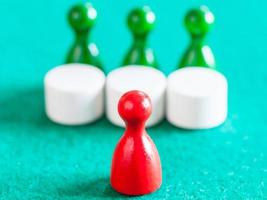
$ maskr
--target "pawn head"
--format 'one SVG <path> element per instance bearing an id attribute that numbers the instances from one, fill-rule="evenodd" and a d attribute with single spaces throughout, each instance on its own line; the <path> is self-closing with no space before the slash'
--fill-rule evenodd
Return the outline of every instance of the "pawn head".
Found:
<path id="1" fill-rule="evenodd" d="M 92 4 L 87 3 L 85 4 L 78 4 L 72 7 L 69 12 L 68 15 L 68 20 L 70 25 L 72 26 L 75 31 L 82 31 L 90 29 L 95 23 L 96 18 L 97 16 L 97 12 L 93 6 L 92 5 Z"/>
<path id="2" fill-rule="evenodd" d="M 147 94 L 143 92 L 137 90 L 133 90 L 124 94 L 120 99 L 118 105 L 118 111 L 122 119 L 127 123 L 137 123 L 142 122 L 144 123 L 149 117 L 152 111 L 151 101 Z"/>
<path id="3" fill-rule="evenodd" d="M 209 30 L 211 26 L 214 22 L 214 16 L 212 12 L 205 6 L 201 6 L 200 8 L 196 8 L 189 11 L 185 17 L 184 21 L 187 29 L 192 36 L 202 36 L 206 34 Z"/>
<path id="4" fill-rule="evenodd" d="M 129 13 L 128 18 L 128 25 L 130 29 L 133 33 L 135 35 L 145 35 L 151 31 L 154 27 L 155 19 L 156 19 L 155 15 L 151 9 L 147 6 L 143 6 L 142 8 L 138 8 L 134 9 Z"/>

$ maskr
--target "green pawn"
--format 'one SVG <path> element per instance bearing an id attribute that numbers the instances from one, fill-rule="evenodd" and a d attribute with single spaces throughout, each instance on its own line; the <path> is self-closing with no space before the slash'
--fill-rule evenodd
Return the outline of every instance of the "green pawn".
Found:
<path id="1" fill-rule="evenodd" d="M 69 12 L 68 16 L 68 20 L 70 25 L 73 29 L 75 34 L 75 41 L 69 52 L 67 56 L 66 62 L 69 63 L 81 63 L 90 64 L 102 69 L 102 65 L 99 58 L 99 52 L 97 47 L 94 43 L 90 42 L 89 41 L 88 37 L 91 29 L 94 25 L 96 20 L 97 14 L 97 13 L 95 9 L 91 4 L 87 3 L 88 4 L 79 4 L 72 7 Z"/>
<path id="2" fill-rule="evenodd" d="M 214 21 L 214 16 L 210 10 L 206 6 L 202 6 L 199 8 L 190 10 L 185 17 L 184 21 L 187 29 L 191 36 L 191 43 L 187 50 L 186 51 L 179 65 L 180 68 L 188 66 L 198 66 L 202 67 L 215 68 L 215 59 L 211 49 L 208 45 L 205 44 L 205 37 Z"/>
<path id="3" fill-rule="evenodd" d="M 130 64 L 143 65 L 157 68 L 157 63 L 155 59 L 154 54 L 152 49 L 147 47 L 147 38 L 149 33 L 154 27 L 155 19 L 155 15 L 152 11 L 148 6 L 145 6 L 141 8 L 137 8 L 131 11 L 128 16 L 128 26 L 131 31 L 133 35 L 133 44 L 129 51 L 126 55 L 123 62 L 123 65 L 132 65 Z"/>

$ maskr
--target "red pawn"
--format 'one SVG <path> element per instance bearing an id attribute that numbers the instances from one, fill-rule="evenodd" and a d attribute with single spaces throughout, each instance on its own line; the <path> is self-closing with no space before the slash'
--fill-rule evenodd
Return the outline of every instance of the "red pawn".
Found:
<path id="1" fill-rule="evenodd" d="M 128 195 L 142 195 L 150 193 L 156 190 L 161 186 L 162 180 L 162 175 L 160 159 L 155 145 L 145 130 L 145 123 L 151 113 L 151 102 L 148 96 L 144 93 L 140 91 L 129 91 L 120 98 L 118 105 L 118 110 L 121 117 L 125 122 L 126 126 L 126 130 L 124 134 L 117 145 L 113 156 L 111 172 L 111 186 L 118 192 Z"/>

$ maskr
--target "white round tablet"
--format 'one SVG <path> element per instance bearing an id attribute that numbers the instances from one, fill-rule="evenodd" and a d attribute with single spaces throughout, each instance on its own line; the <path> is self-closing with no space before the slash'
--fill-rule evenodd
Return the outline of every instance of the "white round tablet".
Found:
<path id="1" fill-rule="evenodd" d="M 152 113 L 145 126 L 152 126 L 160 122 L 164 118 L 165 112 L 165 98 L 166 82 L 166 78 L 164 74 L 160 71 L 156 69 L 149 67 L 137 65 L 129 65 L 114 70 L 109 73 L 107 77 L 106 86 L 106 110 L 107 118 L 114 124 L 122 127 L 125 126 L 123 121 L 120 117 L 117 110 L 118 102 L 120 97 L 126 92 L 132 90 L 139 90 L 145 92 L 150 97 L 152 104 Z"/>
<path id="2" fill-rule="evenodd" d="M 68 125 L 78 125 L 88 123 L 94 121 L 103 115 L 104 107 L 104 94 L 105 76 L 103 72 L 97 68 L 91 65 L 74 63 L 75 64 L 67 64 L 56 67 L 49 71 L 46 75 L 44 80 L 45 94 L 45 98 L 46 112 L 48 117 L 53 121 L 57 123 Z"/>
<path id="3" fill-rule="evenodd" d="M 188 129 L 203 129 L 215 127 L 224 122 L 227 116 L 227 93 L 228 87 L 226 78 L 220 73 L 212 69 L 197 67 L 187 67 L 175 71 L 168 76 L 167 95 L 167 120 L 175 126 Z"/>

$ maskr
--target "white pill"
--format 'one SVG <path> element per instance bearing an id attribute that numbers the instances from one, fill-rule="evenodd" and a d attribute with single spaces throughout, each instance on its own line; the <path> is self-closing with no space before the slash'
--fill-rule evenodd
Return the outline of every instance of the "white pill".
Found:
<path id="1" fill-rule="evenodd" d="M 81 64 L 76 63 L 74 64 L 67 64 L 56 67 L 49 71 L 46 75 L 44 80 L 45 94 L 45 98 L 46 112 L 48 117 L 53 121 L 60 124 L 71 125 L 77 125 L 84 124 L 92 122 L 101 117 L 104 111 L 104 94 L 105 76 L 103 72 L 97 68 L 91 65 Z"/>
<path id="2" fill-rule="evenodd" d="M 119 126 L 124 127 L 124 122 L 120 117 L 117 110 L 119 98 L 126 92 L 132 90 L 139 90 L 145 92 L 150 97 L 152 104 L 152 113 L 145 126 L 152 126 L 160 122 L 164 118 L 165 112 L 165 98 L 166 82 L 166 78 L 164 74 L 160 71 L 156 69 L 150 67 L 135 65 L 129 65 L 114 70 L 109 73 L 107 77 L 106 86 L 106 109 L 107 119 L 114 124 Z"/>
<path id="3" fill-rule="evenodd" d="M 175 126 L 187 129 L 205 129 L 215 127 L 223 123 L 227 116 L 227 93 L 228 87 L 226 78 L 220 73 L 211 69 L 200 67 L 187 67 L 175 71 L 168 76 L 167 95 L 167 120 Z"/>

